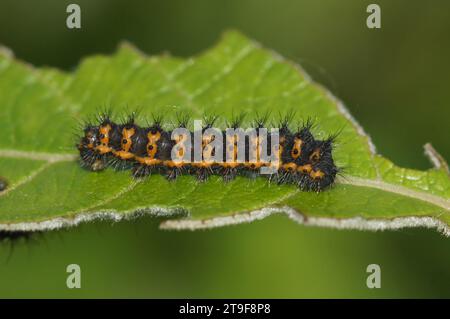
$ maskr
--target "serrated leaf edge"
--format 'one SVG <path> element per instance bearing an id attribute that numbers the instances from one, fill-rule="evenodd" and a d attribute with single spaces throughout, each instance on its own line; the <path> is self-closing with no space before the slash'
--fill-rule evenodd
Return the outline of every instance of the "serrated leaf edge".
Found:
<path id="1" fill-rule="evenodd" d="M 309 217 L 290 207 L 286 206 L 281 208 L 275 207 L 269 207 L 253 211 L 246 213 L 242 213 L 231 216 L 215 217 L 215 218 L 200 220 L 166 220 L 160 224 L 160 229 L 187 230 L 207 229 L 243 223 L 249 223 L 257 220 L 261 220 L 275 214 L 285 214 L 292 220 L 300 224 L 308 226 L 315 226 L 339 229 L 348 229 L 373 231 L 396 230 L 404 228 L 422 227 L 427 228 L 435 228 L 445 236 L 450 238 L 450 227 L 436 218 L 428 216 L 418 217 L 411 216 L 409 217 L 399 217 L 391 219 L 365 219 L 361 217 L 343 218 Z"/>
<path id="2" fill-rule="evenodd" d="M 254 221 L 261 220 L 275 214 L 286 214 L 287 217 L 299 224 L 307 226 L 314 226 L 338 229 L 346 229 L 374 231 L 398 230 L 405 228 L 415 228 L 419 227 L 428 228 L 434 228 L 445 236 L 450 238 L 450 227 L 443 222 L 434 217 L 427 216 L 421 217 L 399 217 L 392 219 L 365 219 L 361 217 L 347 218 L 340 219 L 321 217 L 307 217 L 291 207 L 286 206 L 284 207 L 268 207 L 245 213 L 240 213 L 230 216 L 224 216 L 207 219 L 197 220 L 182 219 L 180 220 L 166 220 L 160 224 L 160 229 L 169 230 L 191 230 L 208 229 L 245 223 L 250 223 Z M 126 220 L 132 220 L 145 215 L 156 217 L 172 217 L 181 215 L 185 215 L 185 210 L 180 208 L 151 207 L 153 208 L 141 208 L 136 210 L 125 212 L 118 212 L 114 210 L 109 210 L 87 213 L 78 214 L 72 218 L 59 217 L 40 222 L 19 223 L 11 224 L 0 224 L 0 230 L 5 231 L 38 231 L 55 230 L 63 228 L 74 227 L 82 223 L 95 221 L 95 220 L 119 222 Z"/>

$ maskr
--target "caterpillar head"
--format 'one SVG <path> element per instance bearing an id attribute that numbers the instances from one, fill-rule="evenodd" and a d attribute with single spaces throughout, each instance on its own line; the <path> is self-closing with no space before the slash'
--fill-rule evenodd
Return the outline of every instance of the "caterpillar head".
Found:
<path id="1" fill-rule="evenodd" d="M 98 127 L 92 126 L 87 126 L 84 130 L 84 134 L 78 146 L 79 149 L 94 149 L 99 143 L 99 131 Z"/>

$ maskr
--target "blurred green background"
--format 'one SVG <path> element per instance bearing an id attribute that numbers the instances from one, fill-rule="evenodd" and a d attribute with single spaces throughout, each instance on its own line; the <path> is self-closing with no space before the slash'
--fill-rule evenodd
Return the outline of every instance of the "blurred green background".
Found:
<path id="1" fill-rule="evenodd" d="M 0 43 L 12 49 L 18 58 L 37 66 L 47 65 L 72 70 L 82 57 L 96 53 L 112 53 L 121 40 L 128 40 L 148 54 L 158 54 L 167 51 L 174 55 L 185 57 L 200 52 L 213 45 L 225 29 L 234 28 L 303 66 L 316 81 L 326 86 L 347 105 L 351 112 L 373 138 L 379 152 L 401 166 L 426 170 L 430 165 L 423 155 L 422 145 L 430 141 L 445 158 L 450 159 L 449 127 L 450 119 L 450 2 L 435 0 L 429 2 L 398 0 L 375 1 L 382 7 L 382 29 L 372 31 L 366 27 L 366 6 L 374 1 L 350 0 L 341 1 L 259 0 L 122 1 L 102 0 L 64 1 L 0 0 Z M 312 228 L 297 225 L 283 216 L 273 216 L 265 220 L 249 224 L 199 232 L 171 232 L 158 230 L 158 220 L 146 217 L 136 221 L 113 224 L 106 222 L 91 223 L 69 230 L 50 232 L 11 246 L 7 243 L 0 244 L 0 297 L 289 297 L 450 297 L 450 241 L 433 230 L 409 229 L 379 233 Z M 70 30 L 65 27 L 66 7 L 70 3 L 80 4 L 82 12 L 82 30 Z M 71 263 L 80 264 L 82 271 L 82 290 L 66 289 L 66 266 Z M 371 290 L 366 287 L 366 266 L 372 263 L 380 264 L 382 272 L 382 288 Z"/>

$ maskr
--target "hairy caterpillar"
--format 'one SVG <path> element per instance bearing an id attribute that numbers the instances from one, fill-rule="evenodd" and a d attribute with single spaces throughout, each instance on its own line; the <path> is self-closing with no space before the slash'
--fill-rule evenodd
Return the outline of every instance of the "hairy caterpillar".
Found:
<path id="1" fill-rule="evenodd" d="M 187 130 L 188 119 L 181 119 L 173 130 L 165 130 L 161 118 L 154 118 L 152 123 L 145 127 L 136 124 L 134 114 L 119 123 L 114 122 L 107 113 L 97 117 L 96 122 L 83 125 L 83 133 L 77 146 L 82 166 L 94 171 L 99 171 L 109 166 L 120 169 L 131 169 L 133 176 L 137 178 L 157 173 L 166 175 L 169 180 L 174 180 L 179 175 L 184 174 L 195 175 L 199 181 L 204 181 L 211 175 L 221 175 L 224 181 L 230 181 L 238 175 L 252 177 L 264 175 L 274 182 L 295 184 L 302 190 L 320 191 L 332 185 L 339 170 L 335 165 L 332 154 L 335 135 L 323 140 L 316 140 L 311 132 L 312 124 L 309 120 L 294 132 L 289 129 L 289 121 L 292 115 L 288 115 L 280 121 L 278 131 L 264 129 L 265 118 L 254 121 L 254 129 L 248 134 L 239 128 L 243 117 L 235 118 L 224 131 L 217 129 L 211 133 L 216 117 L 206 118 L 206 124 L 191 132 Z M 263 153 L 273 160 L 263 160 Z M 263 172 L 264 168 L 272 168 L 267 172 Z"/>

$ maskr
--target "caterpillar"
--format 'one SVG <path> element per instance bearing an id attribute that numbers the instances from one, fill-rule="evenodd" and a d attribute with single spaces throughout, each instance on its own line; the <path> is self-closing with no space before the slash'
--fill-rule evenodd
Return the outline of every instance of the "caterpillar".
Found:
<path id="1" fill-rule="evenodd" d="M 131 169 L 134 178 L 144 177 L 154 173 L 163 174 L 170 180 L 174 180 L 181 174 L 195 175 L 198 181 L 206 181 L 210 175 L 220 175 L 226 183 L 238 176 L 254 177 L 264 175 L 272 182 L 280 184 L 295 184 L 302 190 L 319 192 L 332 185 L 339 170 L 333 159 L 333 145 L 336 135 L 320 140 L 315 139 L 311 131 L 313 124 L 311 120 L 307 120 L 295 131 L 290 131 L 289 124 L 293 114 L 290 114 L 281 119 L 277 129 L 268 130 L 264 126 L 268 116 L 253 121 L 253 129 L 244 130 L 240 128 L 244 116 L 237 117 L 227 124 L 228 128 L 224 130 L 213 128 L 218 116 L 204 118 L 205 123 L 191 131 L 187 130 L 188 118 L 179 119 L 178 124 L 171 130 L 164 129 L 162 117 L 154 117 L 153 122 L 144 127 L 136 124 L 134 113 L 119 123 L 112 120 L 110 114 L 105 113 L 97 117 L 94 123 L 90 122 L 83 125 L 83 132 L 76 146 L 80 152 L 80 164 L 89 170 L 98 171 L 111 167 L 118 169 Z"/>

